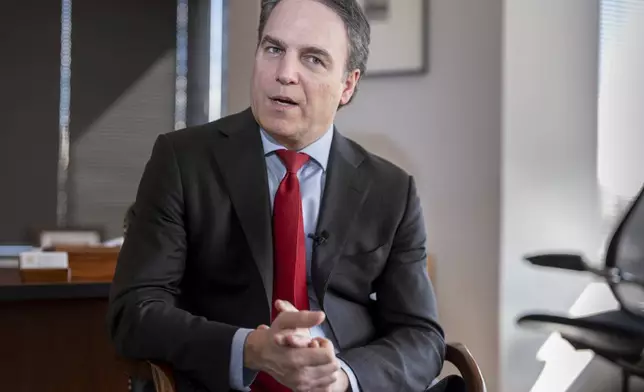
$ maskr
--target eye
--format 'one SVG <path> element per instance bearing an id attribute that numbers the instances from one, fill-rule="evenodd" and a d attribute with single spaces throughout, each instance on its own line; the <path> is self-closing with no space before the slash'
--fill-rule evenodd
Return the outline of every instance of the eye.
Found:
<path id="1" fill-rule="evenodd" d="M 319 58 L 311 55 L 312 56 L 307 56 L 306 59 L 309 62 L 315 65 L 324 65 L 323 61 Z"/>
<path id="2" fill-rule="evenodd" d="M 265 49 L 267 53 L 272 54 L 279 54 L 283 51 L 279 48 L 274 46 L 270 46 Z"/>

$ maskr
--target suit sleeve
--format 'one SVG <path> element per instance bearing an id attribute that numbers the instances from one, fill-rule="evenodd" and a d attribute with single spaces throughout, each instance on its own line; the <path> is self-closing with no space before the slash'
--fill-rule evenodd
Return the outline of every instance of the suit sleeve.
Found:
<path id="1" fill-rule="evenodd" d="M 391 390 L 424 391 L 439 374 L 444 362 L 446 347 L 443 331 L 438 322 L 436 302 L 432 286 L 427 273 L 426 235 L 420 203 L 413 178 L 409 177 L 409 181 L 405 212 L 397 228 L 385 269 L 374 284 L 377 299 L 374 305 L 374 321 L 382 333 L 381 337 L 367 345 L 342 352 L 339 357 L 349 365 L 357 377 L 361 390 Z"/>
<path id="2" fill-rule="evenodd" d="M 184 225 L 184 204 L 181 178 L 177 161 L 172 145 L 166 136 L 161 135 L 157 139 L 141 180 L 133 210 L 133 219 L 129 224 L 126 238 L 120 253 L 111 290 L 108 317 L 109 330 L 117 352 L 124 357 L 158 361 L 168 363 L 176 370 L 183 372 L 210 390 L 229 390 L 229 371 L 232 339 L 238 328 L 193 315 L 179 308 L 177 301 L 186 260 L 186 231 Z"/>

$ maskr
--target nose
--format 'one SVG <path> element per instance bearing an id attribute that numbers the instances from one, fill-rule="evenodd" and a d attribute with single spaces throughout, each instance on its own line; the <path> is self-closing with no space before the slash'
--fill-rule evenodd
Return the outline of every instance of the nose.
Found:
<path id="1" fill-rule="evenodd" d="M 297 60 L 293 58 L 294 56 L 290 54 L 286 54 L 280 59 L 276 75 L 276 81 L 283 85 L 289 85 L 296 84 L 298 80 Z"/>

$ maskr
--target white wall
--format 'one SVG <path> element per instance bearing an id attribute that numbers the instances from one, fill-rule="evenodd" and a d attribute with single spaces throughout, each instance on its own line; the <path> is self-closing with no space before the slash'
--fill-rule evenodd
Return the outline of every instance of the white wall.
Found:
<path id="1" fill-rule="evenodd" d="M 516 328 L 515 321 L 520 314 L 537 311 L 567 311 L 589 281 L 574 274 L 531 268 L 521 258 L 532 251 L 567 250 L 582 251 L 594 259 L 600 246 L 598 234 L 598 210 L 596 176 L 597 148 L 597 128 L 598 0 L 545 1 L 541 0 L 506 0 L 504 12 L 503 140 L 502 277 L 501 313 L 502 383 L 504 392 L 529 391 L 542 367 L 534 357 L 546 336 Z"/>

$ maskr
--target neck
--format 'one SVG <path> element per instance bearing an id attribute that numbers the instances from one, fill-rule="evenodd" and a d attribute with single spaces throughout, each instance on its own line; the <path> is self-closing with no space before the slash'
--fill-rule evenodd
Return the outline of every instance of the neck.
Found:
<path id="1" fill-rule="evenodd" d="M 317 132 L 306 132 L 303 134 L 294 135 L 293 137 L 286 137 L 282 135 L 278 135 L 274 134 L 267 130 L 266 131 L 276 142 L 290 150 L 301 150 L 317 141 L 319 139 L 331 128 L 327 127 L 322 130 Z"/>

